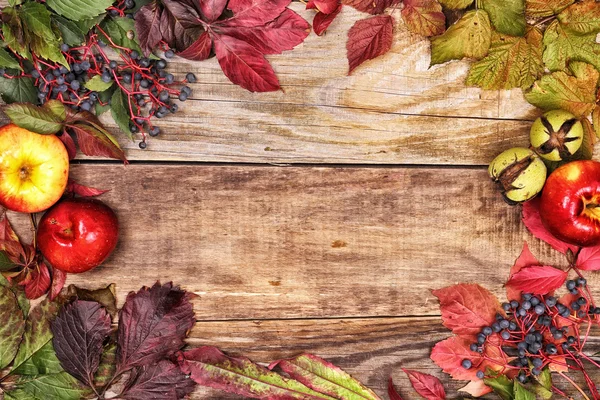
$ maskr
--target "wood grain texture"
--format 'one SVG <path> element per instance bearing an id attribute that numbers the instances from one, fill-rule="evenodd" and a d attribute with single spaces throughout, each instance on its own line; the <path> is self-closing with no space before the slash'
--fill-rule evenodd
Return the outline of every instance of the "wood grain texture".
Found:
<path id="1" fill-rule="evenodd" d="M 386 391 L 387 379 L 392 375 L 397 388 L 406 400 L 420 398 L 411 388 L 408 378 L 402 373 L 401 368 L 414 369 L 437 376 L 441 379 L 450 399 L 464 398 L 458 391 L 466 382 L 451 381 L 428 357 L 435 343 L 449 336 L 449 331 L 441 325 L 439 318 L 371 318 L 366 319 L 347 319 L 276 321 L 206 322 L 197 323 L 191 333 L 189 342 L 191 346 L 214 345 L 228 352 L 242 354 L 258 362 L 267 363 L 276 359 L 292 357 L 303 352 L 314 353 L 341 367 L 374 390 L 384 399 L 388 398 Z M 205 388 L 198 388 L 192 399 L 232 399 L 237 397 Z M 594 330 L 587 348 L 588 355 L 600 350 L 600 330 Z M 558 386 L 574 392 L 559 376 L 554 380 Z M 600 382 L 600 371 L 595 370 L 591 378 Z M 498 399 L 494 395 L 485 398 Z"/>
<path id="2" fill-rule="evenodd" d="M 165 133 L 156 139 L 152 138 L 146 151 L 139 150 L 138 143 L 128 142 L 108 116 L 103 119 L 119 137 L 130 158 L 138 160 L 187 160 L 221 162 L 287 163 L 428 164 L 486 165 L 503 148 L 527 144 L 530 121 L 537 116 L 535 109 L 524 100 L 520 90 L 493 92 L 463 86 L 469 63 L 456 61 L 429 69 L 429 40 L 407 31 L 401 20 L 397 21 L 393 48 L 387 55 L 367 63 L 348 76 L 345 44 L 347 31 L 355 21 L 368 16 L 346 6 L 324 37 L 317 37 L 313 32 L 304 43 L 294 50 L 269 58 L 281 81 L 283 91 L 261 94 L 250 93 L 230 83 L 223 74 L 215 58 L 199 63 L 175 58 L 170 67 L 180 77 L 190 70 L 196 74 L 198 82 L 191 85 L 194 90 L 193 99 L 181 105 L 180 112 L 156 122 Z M 302 3 L 294 3 L 291 7 L 311 21 L 315 11 L 304 11 Z"/>
<path id="3" fill-rule="evenodd" d="M 438 315 L 437 303 L 429 290 L 460 282 L 480 282 L 502 298 L 509 267 L 520 252 L 524 239 L 528 240 L 533 251 L 541 260 L 566 265 L 557 253 L 530 236 L 520 222 L 519 209 L 505 205 L 482 169 L 383 168 L 302 168 L 234 166 L 134 165 L 74 165 L 71 173 L 79 183 L 112 190 L 101 197 L 117 211 L 122 225 L 120 242 L 115 253 L 104 266 L 88 273 L 70 276 L 68 282 L 87 286 L 91 282 L 117 282 L 120 302 L 128 292 L 158 280 L 176 282 L 201 296 L 195 301 L 197 318 L 203 320 Z M 590 274 L 590 284 L 600 287 L 600 275 Z M 27 221 L 22 218 L 19 232 L 28 232 Z"/>

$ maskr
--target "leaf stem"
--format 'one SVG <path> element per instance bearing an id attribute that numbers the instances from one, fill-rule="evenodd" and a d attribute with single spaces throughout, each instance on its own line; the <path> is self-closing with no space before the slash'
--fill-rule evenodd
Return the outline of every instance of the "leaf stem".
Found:
<path id="1" fill-rule="evenodd" d="M 542 25 L 549 21 L 550 21 L 556 18 L 557 17 L 553 15 L 553 16 L 548 17 L 538 22 L 533 26 L 535 27 L 539 27 L 537 26 Z"/>
<path id="2" fill-rule="evenodd" d="M 558 372 L 559 376 L 560 375 L 566 380 L 576 389 L 580 392 L 585 400 L 590 400 L 589 398 L 583 390 L 570 378 L 565 374 L 562 372 Z"/>
<path id="3" fill-rule="evenodd" d="M 31 213 L 29 214 L 32 228 L 33 236 L 33 240 L 32 244 L 34 248 L 37 252 L 37 224 L 36 215 L 35 213 Z"/>

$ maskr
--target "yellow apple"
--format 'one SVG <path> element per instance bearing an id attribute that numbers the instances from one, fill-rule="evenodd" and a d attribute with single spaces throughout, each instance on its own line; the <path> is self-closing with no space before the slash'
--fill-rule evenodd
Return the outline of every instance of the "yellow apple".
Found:
<path id="1" fill-rule="evenodd" d="M 60 139 L 54 135 L 44 135 L 35 133 L 11 124 L 0 127 L 0 203 L 10 210 L 19 212 L 32 213 L 46 210 L 58 201 L 64 192 L 68 180 L 69 158 L 66 149 Z"/>

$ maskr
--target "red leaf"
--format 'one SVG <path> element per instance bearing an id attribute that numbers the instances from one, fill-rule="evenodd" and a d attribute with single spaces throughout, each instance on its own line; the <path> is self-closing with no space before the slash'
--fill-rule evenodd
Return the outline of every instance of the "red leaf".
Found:
<path id="1" fill-rule="evenodd" d="M 77 151 L 75 143 L 71 135 L 66 132 L 63 132 L 58 138 L 62 141 L 65 146 L 66 149 L 69 157 L 69 160 L 73 160 L 76 156 Z"/>
<path id="2" fill-rule="evenodd" d="M 525 267 L 535 265 L 539 265 L 539 262 L 536 258 L 530 251 L 526 242 L 524 242 L 523 250 L 511 268 L 509 275 L 509 280 L 518 272 Z M 522 292 L 521 290 L 518 290 L 508 286 L 506 286 L 508 300 L 520 300 Z"/>
<path id="3" fill-rule="evenodd" d="M 481 363 L 482 357 L 479 353 L 470 351 L 469 347 L 472 341 L 457 336 L 453 336 L 443 341 L 437 343 L 434 347 L 431 354 L 431 358 L 444 372 L 450 374 L 455 380 L 477 380 L 476 374 L 477 368 L 466 369 L 461 365 L 463 360 L 467 359 L 472 361 L 473 365 L 477 366 Z"/>
<path id="4" fill-rule="evenodd" d="M 136 14 L 135 21 L 136 38 L 137 38 L 144 53 L 147 57 L 157 46 L 162 39 L 162 36 L 160 20 L 162 15 L 162 10 L 156 2 L 152 2 L 140 8 Z"/>
<path id="5" fill-rule="evenodd" d="M 456 334 L 460 336 L 471 337 L 478 334 L 483 327 L 492 325 L 496 319 L 496 314 L 504 314 L 504 313 L 496 297 L 486 289 L 476 284 L 460 284 L 432 291 L 433 295 L 439 299 L 442 318 L 444 325 Z"/>
<path id="6" fill-rule="evenodd" d="M 97 127 L 79 123 L 68 125 L 74 131 L 77 138 L 80 149 L 85 155 L 94 156 L 101 156 L 118 159 L 126 161 L 124 153 L 116 141 L 108 132 L 97 129 Z"/>
<path id="7" fill-rule="evenodd" d="M 119 397 L 124 399 L 167 400 L 176 400 L 184 398 L 194 390 L 195 386 L 195 382 L 184 374 L 179 367 L 179 366 L 168 360 L 162 360 L 157 363 L 144 367 L 136 367 L 132 372 L 128 380 L 122 393 Z"/>
<path id="8" fill-rule="evenodd" d="M 110 190 L 105 190 L 89 187 L 79 184 L 73 180 L 69 178 L 65 191 L 66 194 L 72 194 L 77 195 L 83 197 L 95 197 L 104 194 Z"/>
<path id="9" fill-rule="evenodd" d="M 374 15 L 383 13 L 386 8 L 399 4 L 402 0 L 342 0 L 343 4 L 351 6 L 360 11 L 369 13 Z"/>
<path id="10" fill-rule="evenodd" d="M 402 17 L 409 30 L 415 33 L 425 36 L 434 36 L 442 34 L 445 30 L 445 16 L 442 11 L 442 7 L 437 0 L 404 0 L 404 7 L 401 12 Z"/>
<path id="11" fill-rule="evenodd" d="M 315 16 L 313 20 L 313 29 L 316 34 L 320 36 L 325 32 L 333 21 L 337 16 L 342 8 L 341 3 L 336 10 L 329 14 L 325 14 L 319 11 Z"/>
<path id="12" fill-rule="evenodd" d="M 50 288 L 51 282 L 50 274 L 47 266 L 44 262 L 40 262 L 36 267 L 36 268 L 31 271 L 30 276 L 31 279 L 27 281 L 24 288 L 25 292 L 27 298 L 31 300 L 36 299 L 47 293 Z"/>
<path id="13" fill-rule="evenodd" d="M 215 35 L 213 39 L 214 41 L 215 52 L 220 65 L 225 75 L 234 83 L 252 92 L 264 92 L 275 91 L 280 88 L 278 80 L 271 66 L 261 53 L 251 45 L 241 40 L 225 35 Z"/>
<path id="14" fill-rule="evenodd" d="M 57 317 L 51 324 L 51 328 L 53 335 L 53 344 L 57 357 L 60 361 L 62 367 L 70 374 L 86 385 L 93 387 L 94 383 L 94 375 L 98 368 L 103 349 L 103 343 L 110 333 L 111 329 L 111 318 L 105 309 L 98 302 L 75 300 L 74 302 L 62 308 Z"/>
<path id="15" fill-rule="evenodd" d="M 248 43 L 263 54 L 279 54 L 284 51 L 293 49 L 294 47 L 303 42 L 310 32 L 310 26 L 306 20 L 292 10 L 286 8 L 278 17 L 262 26 L 252 26 L 248 27 L 236 25 L 239 22 L 233 19 L 226 20 L 221 24 L 219 24 L 219 34 L 227 35 Z"/>
<path id="16" fill-rule="evenodd" d="M 581 249 L 578 255 L 576 264 L 577 268 L 582 270 L 595 271 L 600 270 L 600 246 L 593 247 L 585 247 Z"/>
<path id="17" fill-rule="evenodd" d="M 66 273 L 58 269 L 53 268 L 52 273 L 52 282 L 50 291 L 49 296 L 52 301 L 59 295 L 66 281 Z"/>
<path id="18" fill-rule="evenodd" d="M 402 369 L 408 376 L 413 387 L 418 394 L 428 400 L 446 400 L 446 394 L 442 384 L 439 379 L 429 374 L 425 374 L 417 371 Z"/>
<path id="19" fill-rule="evenodd" d="M 0 251 L 6 251 L 8 255 L 12 257 L 16 257 L 24 253 L 23 247 L 20 242 L 18 237 L 12 227 L 9 221 L 5 210 L 0 215 Z"/>
<path id="20" fill-rule="evenodd" d="M 568 244 L 558 239 L 549 232 L 547 231 L 542 222 L 539 211 L 540 198 L 536 198 L 523 204 L 523 221 L 528 230 L 537 238 L 544 241 L 549 244 L 558 251 L 564 254 L 570 249 L 575 255 L 577 251 L 577 246 Z"/>
<path id="21" fill-rule="evenodd" d="M 393 38 L 393 19 L 388 15 L 381 15 L 366 19 L 360 20 L 355 23 L 348 33 L 348 40 L 346 45 L 349 64 L 349 74 L 357 67 L 364 62 L 368 60 L 373 59 L 386 53 L 390 50 Z"/>
<path id="22" fill-rule="evenodd" d="M 529 293 L 536 294 L 545 295 L 550 293 L 562 286 L 566 280 L 567 276 L 567 272 L 561 270 L 550 266 L 530 266 L 522 269 L 511 277 L 505 286 L 518 290 L 525 291 Z"/>
<path id="23" fill-rule="evenodd" d="M 391 400 L 403 400 L 401 396 L 399 394 L 394 386 L 392 378 L 390 377 L 388 381 L 388 395 L 390 399 Z"/>
<path id="24" fill-rule="evenodd" d="M 317 9 L 321 13 L 326 14 L 330 14 L 335 12 L 339 12 L 341 4 L 340 0 L 312 0 L 307 3 L 306 9 Z"/>
<path id="25" fill-rule="evenodd" d="M 164 358 L 173 354 L 183 346 L 186 333 L 193 325 L 195 320 L 192 306 L 189 301 L 190 295 L 169 283 L 162 285 L 158 282 L 151 288 L 144 287 L 136 293 L 130 292 L 123 307 L 119 313 L 118 344 L 117 357 L 119 370 L 125 371 L 133 367 L 153 364 Z"/>
<path id="26" fill-rule="evenodd" d="M 227 7 L 235 14 L 230 20 L 236 20 L 238 25 L 251 26 L 260 26 L 278 17 L 287 7 L 290 4 L 291 0 L 230 0 Z"/>
<path id="27" fill-rule="evenodd" d="M 189 60 L 202 61 L 208 58 L 210 55 L 212 47 L 212 41 L 209 36 L 207 32 L 203 32 L 193 44 L 181 52 L 178 53 L 178 55 Z"/>
<path id="28" fill-rule="evenodd" d="M 218 19 L 222 15 L 228 0 L 198 0 L 199 5 L 201 11 L 205 18 L 207 22 L 211 23 Z"/>

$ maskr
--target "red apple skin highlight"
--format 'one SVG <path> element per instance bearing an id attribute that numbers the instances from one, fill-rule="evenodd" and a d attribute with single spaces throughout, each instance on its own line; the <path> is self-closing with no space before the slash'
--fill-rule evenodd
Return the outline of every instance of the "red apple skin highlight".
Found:
<path id="1" fill-rule="evenodd" d="M 550 233 L 562 241 L 582 247 L 588 247 L 600 244 L 600 162 L 585 160 L 571 162 L 556 169 L 548 178 L 542 193 L 540 207 L 540 215 L 543 223 Z"/>
<path id="2" fill-rule="evenodd" d="M 91 199 L 64 199 L 49 209 L 39 222 L 37 236 L 38 246 L 43 255 L 52 266 L 65 272 L 74 273 L 81 273 L 100 265 L 112 252 L 117 244 L 119 227 L 117 218 L 113 210 L 99 200 Z"/>

